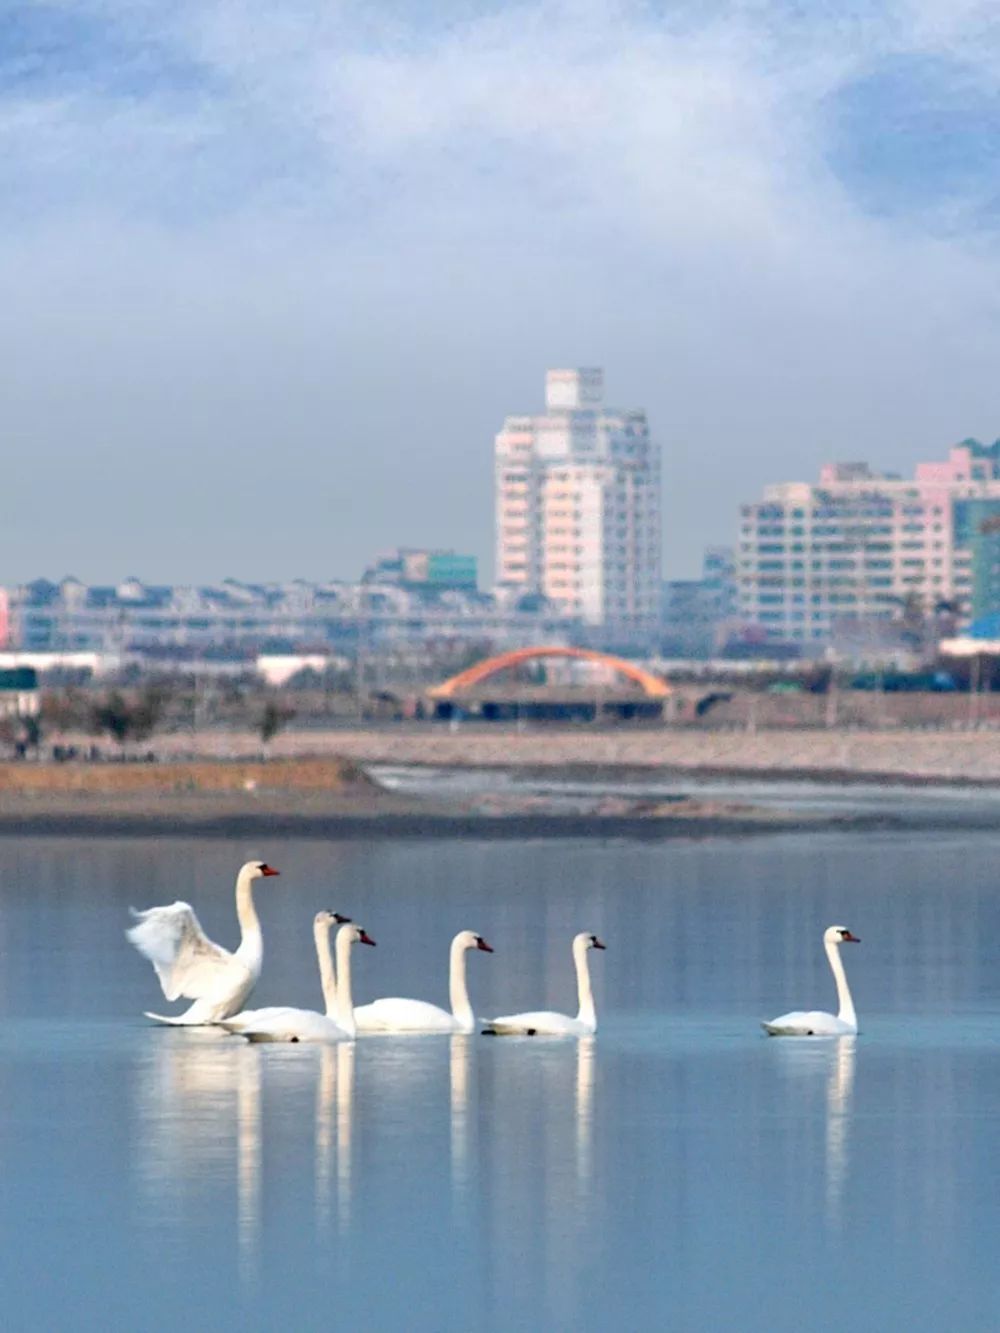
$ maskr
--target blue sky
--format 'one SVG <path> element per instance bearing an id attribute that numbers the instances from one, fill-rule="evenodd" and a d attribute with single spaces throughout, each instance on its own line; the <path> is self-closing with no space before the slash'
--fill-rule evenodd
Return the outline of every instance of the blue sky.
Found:
<path id="1" fill-rule="evenodd" d="M 58 0 L 4 6 L 0 32 L 0 384 L 7 481 L 0 537 L 0 582 L 71 572 L 83 578 L 354 577 L 374 552 L 396 544 L 444 544 L 476 552 L 488 567 L 492 542 L 492 437 L 505 413 L 537 408 L 546 365 L 601 364 L 616 403 L 646 407 L 664 450 L 667 574 L 693 573 L 703 544 L 732 538 L 737 505 L 771 479 L 810 478 L 824 459 L 861 457 L 903 470 L 968 435 L 1000 435 L 1000 327 L 997 145 L 1000 141 L 1000 24 L 988 4 L 923 0 L 881 4 L 729 3 L 421 3 Z"/>

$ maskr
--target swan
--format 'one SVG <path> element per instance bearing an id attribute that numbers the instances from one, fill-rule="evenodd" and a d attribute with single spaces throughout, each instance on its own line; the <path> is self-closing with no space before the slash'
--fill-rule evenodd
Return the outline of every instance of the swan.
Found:
<path id="1" fill-rule="evenodd" d="M 297 1018 L 309 1021 L 319 1020 L 336 1023 L 338 997 L 335 972 L 330 953 L 329 933 L 332 925 L 350 924 L 350 918 L 329 910 L 322 910 L 314 916 L 313 933 L 325 1006 L 325 1016 L 314 1011 L 278 1006 L 243 1011 L 220 1021 L 217 1025 L 232 1033 L 241 1034 L 249 1028 L 262 1023 L 291 1022 Z M 347 1035 L 338 1028 L 341 1036 Z"/>
<path id="2" fill-rule="evenodd" d="M 166 998 L 171 1002 L 183 996 L 195 1002 L 183 1013 L 172 1017 L 147 1012 L 145 1016 L 161 1023 L 173 1025 L 205 1025 L 239 1012 L 260 977 L 263 955 L 262 935 L 253 900 L 252 885 L 257 878 L 276 876 L 280 873 L 263 861 L 249 861 L 242 866 L 237 877 L 235 892 L 237 915 L 241 930 L 241 943 L 233 954 L 207 938 L 191 906 L 184 901 L 131 913 L 139 923 L 125 932 L 128 939 L 153 965 Z"/>
<path id="3" fill-rule="evenodd" d="M 860 942 L 847 928 L 835 925 L 826 929 L 823 937 L 824 947 L 835 979 L 840 1007 L 837 1016 L 819 1011 L 793 1011 L 761 1024 L 764 1031 L 770 1036 L 849 1036 L 858 1034 L 858 1023 L 839 950 L 842 944 Z"/>
<path id="4" fill-rule="evenodd" d="M 473 1033 L 476 1022 L 469 1000 L 466 978 L 466 952 L 473 949 L 493 953 L 492 947 L 481 936 L 470 930 L 464 930 L 455 935 L 450 948 L 449 987 L 451 1012 L 430 1003 L 414 999 L 382 998 L 354 1010 L 357 1030 L 361 1033 L 422 1034 L 433 1033 Z"/>
<path id="5" fill-rule="evenodd" d="M 591 987 L 587 953 L 591 949 L 604 950 L 606 946 L 593 933 L 581 932 L 574 937 L 572 950 L 576 971 L 579 1002 L 579 1010 L 576 1018 L 554 1012 L 542 1011 L 503 1016 L 491 1020 L 483 1030 L 484 1035 L 511 1035 L 588 1036 L 595 1033 L 597 1025 L 593 995 Z"/>
<path id="6" fill-rule="evenodd" d="M 328 1014 L 288 1007 L 273 1007 L 236 1015 L 219 1023 L 226 1030 L 244 1036 L 251 1042 L 327 1042 L 354 1039 L 356 1032 L 351 992 L 350 955 L 351 946 L 358 943 L 374 946 L 376 942 L 358 924 L 346 923 L 341 925 L 336 938 L 336 983 L 329 955 L 328 932 L 337 914 L 323 912 L 317 915 L 314 930 Z M 336 1019 L 329 1015 L 335 1007 Z"/>

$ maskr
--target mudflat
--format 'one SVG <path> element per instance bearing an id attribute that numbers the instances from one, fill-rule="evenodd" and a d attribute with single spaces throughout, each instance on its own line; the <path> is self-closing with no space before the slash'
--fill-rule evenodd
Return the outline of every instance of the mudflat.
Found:
<path id="1" fill-rule="evenodd" d="M 157 761 L 44 763 L 25 761 L 0 763 L 0 836 L 187 836 L 194 834 L 222 837 L 293 835 L 323 837 L 642 838 L 738 836 L 756 833 L 904 827 L 972 826 L 988 816 L 971 809 L 914 814 L 816 809 L 804 810 L 682 793 L 662 798 L 597 793 L 578 808 L 534 792 L 473 791 L 457 796 L 427 796 L 386 790 L 354 758 L 308 755 L 300 757 L 163 759 Z M 580 764 L 545 769 L 579 774 L 586 770 Z M 590 770 L 607 776 L 622 770 L 606 765 Z"/>

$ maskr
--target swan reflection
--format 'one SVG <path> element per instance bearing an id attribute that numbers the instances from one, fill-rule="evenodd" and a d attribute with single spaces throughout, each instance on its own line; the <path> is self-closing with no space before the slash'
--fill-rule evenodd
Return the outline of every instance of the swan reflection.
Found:
<path id="1" fill-rule="evenodd" d="M 246 1283 L 251 1281 L 258 1270 L 257 1263 L 260 1241 L 261 1207 L 261 1069 L 260 1052 L 249 1048 L 238 1051 L 236 1090 L 237 1104 L 237 1229 L 241 1278 Z"/>
<path id="2" fill-rule="evenodd" d="M 355 1043 L 340 1043 L 337 1048 L 337 1078 L 336 1095 L 337 1117 L 337 1173 L 338 1195 L 338 1221 L 341 1234 L 345 1233 L 350 1226 L 353 1196 L 353 1147 L 352 1136 L 354 1099 Z"/>
<path id="3" fill-rule="evenodd" d="M 135 1167 L 150 1204 L 159 1215 L 183 1221 L 186 1208 L 210 1182 L 233 1180 L 236 1194 L 236 1227 L 240 1272 L 245 1276 L 255 1271 L 260 1229 L 261 1127 L 261 1070 L 260 1051 L 209 1031 L 188 1030 L 156 1041 L 138 1065 L 137 1115 L 142 1127 L 136 1141 L 143 1146 Z"/>
<path id="4" fill-rule="evenodd" d="M 352 1134 L 354 1099 L 355 1043 L 342 1042 L 320 1048 L 315 1097 L 315 1161 L 314 1180 L 317 1229 L 323 1234 L 329 1227 L 333 1197 L 337 1200 L 338 1229 L 342 1235 L 350 1226 L 352 1206 L 353 1168 Z"/>
<path id="5" fill-rule="evenodd" d="M 450 1133 L 452 1190 L 456 1201 L 465 1196 L 468 1190 L 470 1153 L 470 1120 L 468 1111 L 472 1037 L 465 1034 L 454 1034 L 450 1039 Z"/>
<path id="6" fill-rule="evenodd" d="M 319 1048 L 319 1069 L 317 1078 L 315 1112 L 315 1171 L 314 1175 L 317 1228 L 322 1235 L 329 1227 L 335 1153 L 334 1101 L 336 1084 L 336 1068 L 337 1052 L 334 1046 L 324 1045 Z"/>
<path id="7" fill-rule="evenodd" d="M 592 1174 L 593 1108 L 595 1040 L 592 1036 L 578 1039 L 576 1057 L 576 1084 L 575 1107 L 576 1141 L 576 1173 L 578 1192 L 582 1195 L 587 1193 Z"/>
<path id="8" fill-rule="evenodd" d="M 811 1110 L 822 1095 L 823 1129 L 823 1169 L 826 1217 L 829 1225 L 835 1229 L 841 1225 L 843 1201 L 849 1166 L 850 1128 L 857 1038 L 851 1035 L 836 1038 L 790 1039 L 774 1043 L 785 1072 L 796 1080 L 796 1088 L 805 1107 Z"/>
<path id="9" fill-rule="evenodd" d="M 831 1227 L 839 1228 L 842 1218 L 842 1207 L 849 1157 L 850 1116 L 853 1090 L 856 1050 L 856 1037 L 843 1037 L 830 1042 L 829 1063 L 826 1093 L 826 1194 L 827 1218 Z"/>

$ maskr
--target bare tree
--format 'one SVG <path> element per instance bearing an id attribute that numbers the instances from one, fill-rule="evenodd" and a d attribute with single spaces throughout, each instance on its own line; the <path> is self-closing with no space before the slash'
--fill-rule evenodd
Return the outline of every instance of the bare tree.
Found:
<path id="1" fill-rule="evenodd" d="M 111 690 L 91 708 L 90 730 L 99 735 L 106 734 L 123 748 L 128 739 L 145 740 L 154 732 L 162 714 L 165 700 L 163 690 L 152 685 L 131 700 L 120 690 Z"/>
<path id="2" fill-rule="evenodd" d="M 265 703 L 256 723 L 256 729 L 265 747 L 288 723 L 295 715 L 295 710 L 280 704 L 269 698 Z"/>

